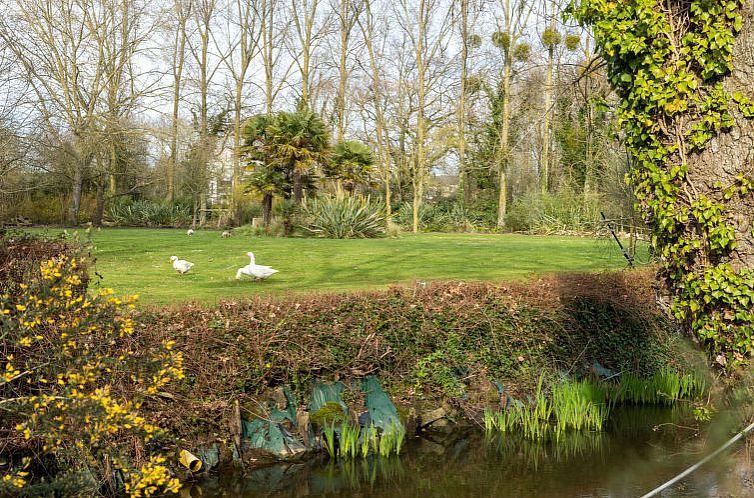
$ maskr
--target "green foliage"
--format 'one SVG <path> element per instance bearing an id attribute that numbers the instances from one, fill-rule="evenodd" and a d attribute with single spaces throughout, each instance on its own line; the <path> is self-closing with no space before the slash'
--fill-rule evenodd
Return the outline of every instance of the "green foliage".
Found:
<path id="1" fill-rule="evenodd" d="M 192 219 L 190 206 L 181 204 L 173 204 L 142 199 L 136 201 L 123 197 L 110 203 L 107 210 L 107 217 L 115 223 L 122 226 L 169 227 L 177 227 L 189 225 Z"/>
<path id="2" fill-rule="evenodd" d="M 357 238 L 375 238 L 384 236 L 387 220 L 384 206 L 379 202 L 373 201 L 368 197 L 319 196 L 313 199 L 305 201 L 301 208 L 301 212 L 304 219 L 303 226 L 310 232 L 319 236 L 338 239 Z"/>
<path id="3" fill-rule="evenodd" d="M 370 148 L 361 142 L 354 140 L 347 140 L 337 144 L 331 154 L 329 166 L 326 170 L 327 176 L 341 180 L 346 191 L 353 193 L 357 186 L 368 183 L 370 174 L 375 161 L 373 152 Z"/>
<path id="4" fill-rule="evenodd" d="M 724 187 L 717 182 L 716 190 L 688 193 L 688 155 L 704 150 L 711 138 L 735 125 L 729 106 L 732 101 L 745 118 L 754 117 L 754 111 L 748 97 L 739 92 L 728 95 L 720 79 L 732 70 L 732 54 L 736 34 L 742 29 L 741 0 L 694 0 L 689 3 L 686 22 L 678 24 L 675 11 L 654 0 L 611 2 L 607 0 L 585 0 L 571 6 L 570 12 L 578 21 L 592 26 L 598 48 L 607 65 L 609 78 L 621 99 L 617 115 L 626 133 L 626 144 L 636 163 L 630 176 L 642 215 L 652 225 L 655 245 L 662 255 L 663 274 L 674 299 L 671 308 L 674 317 L 695 333 L 712 352 L 725 354 L 720 363 L 740 364 L 754 352 L 754 311 L 751 300 L 754 283 L 754 271 L 744 268 L 734 270 L 727 261 L 737 246 L 734 215 L 726 208 L 734 196 L 751 196 L 750 188 L 742 182 L 743 172 L 735 176 L 737 184 Z"/>
<path id="5" fill-rule="evenodd" d="M 519 43 L 514 47 L 513 56 L 517 61 L 525 62 L 528 61 L 531 56 L 532 49 L 530 44 L 524 43 Z"/>
<path id="6" fill-rule="evenodd" d="M 671 406 L 681 399 L 699 399 L 706 393 L 707 387 L 705 381 L 692 374 L 681 375 L 671 368 L 665 367 L 660 369 L 647 379 L 631 373 L 623 374 L 614 397 L 617 402 L 640 404 L 661 405 Z"/>
<path id="7" fill-rule="evenodd" d="M 559 433 L 569 430 L 576 430 L 601 431 L 603 423 L 609 414 L 610 408 L 608 401 L 609 388 L 605 383 L 593 380 L 574 381 L 568 380 L 553 387 L 552 394 L 553 413 L 557 422 L 557 429 Z"/>
<path id="8" fill-rule="evenodd" d="M 285 111 L 274 115 L 259 114 L 254 116 L 245 121 L 243 134 L 244 144 L 243 151 L 248 169 L 252 174 L 248 184 L 249 188 L 263 194 L 278 195 L 288 198 L 294 197 L 300 189 L 313 190 L 314 166 L 325 165 L 329 162 L 329 134 L 325 125 L 317 115 L 305 110 L 290 113 Z"/>
<path id="9" fill-rule="evenodd" d="M 494 45 L 506 51 L 510 48 L 510 37 L 509 33 L 505 32 L 495 32 L 491 35 L 491 39 Z"/>

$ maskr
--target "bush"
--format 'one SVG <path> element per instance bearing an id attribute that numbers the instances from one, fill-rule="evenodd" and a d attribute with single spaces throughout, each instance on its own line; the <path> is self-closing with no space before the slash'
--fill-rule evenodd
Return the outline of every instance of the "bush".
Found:
<path id="1" fill-rule="evenodd" d="M 15 296 L 22 290 L 20 285 L 29 283 L 38 273 L 41 264 L 62 254 L 69 254 L 78 249 L 77 243 L 66 240 L 60 235 L 54 237 L 40 236 L 34 236 L 22 231 L 11 230 L 5 231 L 0 230 L 0 295 Z M 85 284 L 87 277 L 83 267 L 79 264 L 79 276 Z"/>
<path id="2" fill-rule="evenodd" d="M 421 231 L 438 232 L 467 232 L 476 230 L 486 225 L 484 217 L 478 213 L 456 201 L 446 200 L 421 203 L 419 211 L 419 226 Z M 402 227 L 412 227 L 413 221 L 413 204 L 405 201 L 397 211 L 396 219 Z"/>
<path id="3" fill-rule="evenodd" d="M 338 197 L 322 196 L 311 200 L 307 200 L 302 206 L 301 211 L 303 218 L 302 226 L 307 230 L 319 236 L 333 238 L 374 238 L 384 236 L 387 222 L 384 206 L 379 202 L 371 201 L 369 197 Z"/>
<path id="4" fill-rule="evenodd" d="M 143 344 L 133 331 L 137 325 L 132 316 L 133 298 L 117 299 L 108 288 L 90 295 L 81 274 L 79 258 L 60 252 L 41 264 L 14 293 L 0 296 L 0 325 L 4 347 L 0 355 L 0 397 L 4 413 L 3 429 L 0 433 L 0 455 L 8 464 L 0 482 L 0 495 L 6 495 L 22 489 L 29 495 L 42 496 L 52 480 L 71 478 L 70 471 L 88 470 L 91 478 L 82 480 L 90 497 L 108 488 L 111 494 L 118 489 L 117 479 L 125 483 L 125 492 L 136 497 L 178 490 L 179 482 L 170 476 L 161 456 L 150 454 L 150 442 L 159 434 L 158 427 L 141 415 L 144 406 L 172 382 L 183 377 L 181 353 L 173 351 L 171 341 Z"/>
<path id="5" fill-rule="evenodd" d="M 139 200 L 133 201 L 127 198 L 121 198 L 110 203 L 107 210 L 107 216 L 110 220 L 119 225 L 130 226 L 165 227 L 185 226 L 189 224 L 192 218 L 190 206 L 183 204 L 172 204 L 147 200 Z"/>
<path id="6" fill-rule="evenodd" d="M 601 200 L 599 196 L 586 197 L 569 189 L 565 189 L 553 194 L 528 193 L 515 200 L 511 205 L 506 216 L 506 226 L 513 231 L 531 231 L 539 233 L 587 232 L 594 232 L 600 225 L 600 216 Z"/>

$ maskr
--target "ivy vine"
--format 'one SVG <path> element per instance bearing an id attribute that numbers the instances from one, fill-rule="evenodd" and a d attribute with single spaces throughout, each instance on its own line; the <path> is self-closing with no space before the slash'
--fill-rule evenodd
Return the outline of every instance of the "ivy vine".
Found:
<path id="1" fill-rule="evenodd" d="M 582 0 L 574 1 L 567 12 L 579 22 L 592 27 L 597 47 L 607 66 L 607 75 L 620 100 L 617 111 L 618 120 L 625 131 L 625 143 L 636 164 L 627 177 L 634 188 L 639 210 L 653 230 L 653 243 L 661 256 L 661 276 L 672 296 L 671 313 L 703 342 L 722 364 L 741 364 L 754 353 L 754 272 L 749 268 L 733 268 L 730 256 L 737 246 L 735 213 L 730 208 L 731 200 L 739 196 L 753 196 L 754 184 L 744 171 L 739 172 L 730 186 L 717 181 L 713 188 L 699 193 L 688 177 L 689 157 L 704 150 L 713 137 L 735 125 L 733 109 L 744 118 L 754 118 L 754 104 L 741 91 L 729 96 L 721 80 L 732 71 L 732 53 L 737 35 L 742 28 L 741 0 Z"/>

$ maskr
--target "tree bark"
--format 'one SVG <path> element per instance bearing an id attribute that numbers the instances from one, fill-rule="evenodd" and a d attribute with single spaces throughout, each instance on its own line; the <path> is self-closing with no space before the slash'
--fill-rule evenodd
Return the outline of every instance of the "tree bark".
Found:
<path id="1" fill-rule="evenodd" d="M 272 204 L 273 196 L 269 193 L 264 193 L 262 202 L 263 216 L 263 225 L 267 227 L 271 224 Z"/>
<path id="2" fill-rule="evenodd" d="M 754 120 L 743 117 L 737 106 L 733 104 L 728 107 L 735 120 L 735 124 L 729 131 L 720 133 L 711 140 L 703 152 L 688 157 L 688 182 L 693 185 L 698 197 L 704 195 L 711 199 L 719 196 L 719 190 L 713 186 L 718 181 L 725 187 L 736 184 L 736 175 L 742 173 L 750 180 L 754 180 L 754 168 L 752 164 L 752 151 L 754 151 Z M 741 9 L 743 23 L 732 54 L 733 70 L 722 82 L 729 95 L 740 92 L 754 101 L 754 43 L 754 4 L 746 1 Z M 733 221 L 737 246 L 727 259 L 735 271 L 754 268 L 754 191 L 749 190 L 746 195 L 735 195 L 726 202 L 726 209 Z"/>
<path id="3" fill-rule="evenodd" d="M 75 158 L 75 167 L 72 182 L 72 195 L 68 218 L 68 224 L 72 226 L 78 225 L 79 214 L 83 189 L 84 171 L 83 165 L 81 159 Z"/>
<path id="4" fill-rule="evenodd" d="M 93 226 L 98 227 L 102 226 L 102 222 L 103 218 L 105 202 L 105 186 L 103 178 L 98 178 L 96 185 L 96 201 L 95 210 L 92 217 L 92 222 Z"/>

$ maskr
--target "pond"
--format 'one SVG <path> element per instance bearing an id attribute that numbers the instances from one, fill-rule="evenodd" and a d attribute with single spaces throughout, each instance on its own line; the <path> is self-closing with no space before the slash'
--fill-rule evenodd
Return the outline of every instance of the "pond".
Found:
<path id="1" fill-rule="evenodd" d="M 472 428 L 425 432 L 422 436 L 408 440 L 400 457 L 333 461 L 323 457 L 300 463 L 289 463 L 256 470 L 245 475 L 216 476 L 184 489 L 182 496 L 223 497 L 302 497 L 317 496 L 340 497 L 540 497 L 544 498 L 591 497 L 637 497 L 659 486 L 702 458 L 726 441 L 738 429 L 729 417 L 721 417 L 699 430 L 687 408 L 616 408 L 602 433 L 569 433 L 556 442 L 531 442 L 509 434 L 486 437 L 480 428 Z M 746 443 L 740 442 L 729 451 L 659 496 L 666 497 L 754 496 L 752 470 L 745 455 Z"/>

